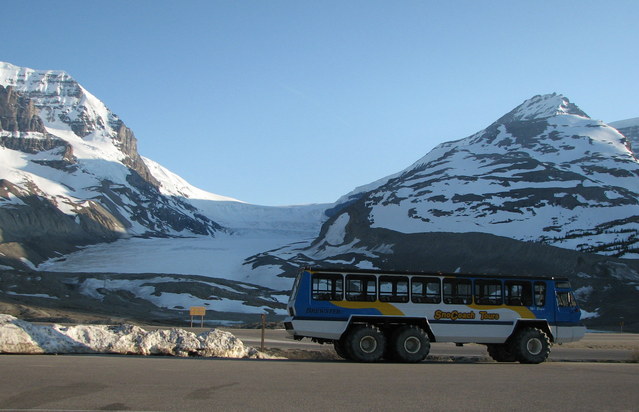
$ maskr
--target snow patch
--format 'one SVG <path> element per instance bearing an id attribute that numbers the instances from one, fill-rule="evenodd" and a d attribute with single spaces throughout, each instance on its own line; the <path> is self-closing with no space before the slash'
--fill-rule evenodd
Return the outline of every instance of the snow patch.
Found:
<path id="1" fill-rule="evenodd" d="M 137 326 L 127 324 L 114 326 L 94 325 L 60 326 L 56 324 L 51 326 L 43 325 L 36 325 L 18 319 L 10 315 L 0 315 L 0 353 L 45 354 L 92 353 L 146 355 L 195 356 L 233 358 L 274 358 L 248 346 L 229 332 L 213 329 L 198 335 L 181 329 L 147 331 Z"/>
<path id="2" fill-rule="evenodd" d="M 328 243 L 335 246 L 343 244 L 345 240 L 346 227 L 350 219 L 350 215 L 348 213 L 344 213 L 338 217 L 335 221 L 329 228 L 326 234 L 325 238 Z"/>
<path id="3" fill-rule="evenodd" d="M 581 320 L 598 317 L 600 316 L 597 311 L 593 312 L 589 312 L 585 310 L 581 309 Z"/>
<path id="4" fill-rule="evenodd" d="M 12 291 L 6 291 L 5 293 L 9 295 L 21 296 L 30 297 L 46 298 L 51 299 L 59 299 L 59 298 L 55 296 L 51 296 L 47 294 L 35 294 L 23 293 L 19 293 Z"/>
<path id="5" fill-rule="evenodd" d="M 575 297 L 579 300 L 585 300 L 591 295 L 594 290 L 595 289 L 591 286 L 586 286 L 576 289 L 574 292 Z"/>
<path id="6" fill-rule="evenodd" d="M 29 268 L 33 270 L 36 270 L 36 267 L 31 261 L 24 257 L 22 257 L 21 256 L 20 261 L 24 264 Z"/>

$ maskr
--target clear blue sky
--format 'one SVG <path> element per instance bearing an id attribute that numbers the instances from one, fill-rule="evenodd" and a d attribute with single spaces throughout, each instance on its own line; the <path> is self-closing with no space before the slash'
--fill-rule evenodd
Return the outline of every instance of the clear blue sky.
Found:
<path id="1" fill-rule="evenodd" d="M 639 0 L 594 1 L 355 1 L 345 0 L 297 1 L 139 1 L 2 1 L 0 60 L 35 69 L 64 69 L 124 120 L 137 136 L 140 153 L 160 163 L 202 189 L 253 203 L 271 205 L 330 202 L 353 189 L 405 168 L 442 142 L 460 139 L 482 129 L 526 99 L 538 94 L 557 92 L 567 96 L 593 118 L 611 121 L 639 116 L 639 52 Z"/>

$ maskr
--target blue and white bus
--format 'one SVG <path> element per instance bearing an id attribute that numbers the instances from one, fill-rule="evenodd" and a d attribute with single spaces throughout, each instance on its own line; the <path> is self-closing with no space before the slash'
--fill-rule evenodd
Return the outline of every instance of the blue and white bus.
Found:
<path id="1" fill-rule="evenodd" d="M 477 343 L 486 345 L 490 356 L 499 362 L 541 363 L 548 358 L 551 344 L 576 341 L 583 337 L 586 328 L 580 324 L 580 310 L 574 298 L 569 280 L 565 278 L 474 275 L 470 274 L 393 272 L 367 270 L 305 269 L 296 278 L 288 305 L 289 316 L 285 319 L 285 326 L 290 336 L 296 339 L 309 338 L 316 342 L 333 344 L 337 353 L 343 358 L 364 362 L 374 362 L 383 358 L 403 362 L 420 362 L 428 355 L 431 342 Z"/>

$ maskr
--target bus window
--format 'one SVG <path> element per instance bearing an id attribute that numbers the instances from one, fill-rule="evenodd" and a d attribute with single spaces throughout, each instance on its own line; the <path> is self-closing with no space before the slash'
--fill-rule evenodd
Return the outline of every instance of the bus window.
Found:
<path id="1" fill-rule="evenodd" d="M 386 276 L 380 276 L 379 281 L 379 300 L 383 302 L 399 302 L 404 303 L 409 301 L 408 293 L 408 277 Z"/>
<path id="2" fill-rule="evenodd" d="M 575 307 L 577 306 L 576 302 L 572 293 L 568 291 L 557 291 L 556 294 L 558 307 Z"/>
<path id="3" fill-rule="evenodd" d="M 341 275 L 337 274 L 324 274 L 319 273 L 313 274 L 312 283 L 312 300 L 343 300 L 343 279 Z"/>
<path id="4" fill-rule="evenodd" d="M 533 299 L 532 298 L 532 290 L 531 283 L 526 281 L 505 281 L 505 304 L 511 306 L 532 306 Z"/>
<path id="5" fill-rule="evenodd" d="M 470 280 L 462 279 L 444 279 L 443 284 L 444 303 L 449 304 L 472 304 L 472 284 Z"/>
<path id="6" fill-rule="evenodd" d="M 497 280 L 475 280 L 475 303 L 481 305 L 502 305 L 502 286 L 501 281 Z"/>
<path id="7" fill-rule="evenodd" d="M 367 275 L 346 275 L 346 299 L 349 301 L 367 301 L 374 302 L 377 298 L 376 277 Z"/>
<path id="8" fill-rule="evenodd" d="M 534 289 L 534 295 L 535 305 L 539 307 L 541 307 L 545 306 L 546 294 L 546 284 L 543 282 L 535 282 Z"/>
<path id="9" fill-rule="evenodd" d="M 411 280 L 411 298 L 413 303 L 431 303 L 435 304 L 441 302 L 441 286 L 439 278 L 413 277 Z"/>

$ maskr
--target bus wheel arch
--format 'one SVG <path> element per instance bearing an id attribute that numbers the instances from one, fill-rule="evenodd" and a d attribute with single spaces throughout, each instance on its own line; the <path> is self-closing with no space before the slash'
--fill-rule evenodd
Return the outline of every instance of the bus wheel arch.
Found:
<path id="1" fill-rule="evenodd" d="M 518 321 L 508 339 L 506 343 L 511 342 L 519 335 L 521 331 L 527 328 L 534 328 L 538 329 L 542 331 L 546 334 L 549 339 L 551 343 L 554 343 L 554 336 L 547 321 L 539 320 L 521 320 Z"/>

